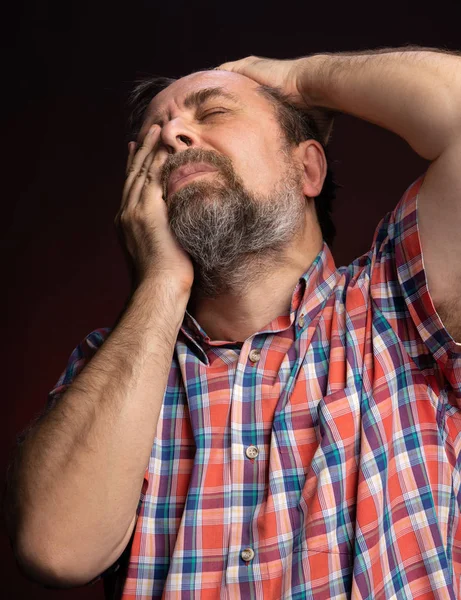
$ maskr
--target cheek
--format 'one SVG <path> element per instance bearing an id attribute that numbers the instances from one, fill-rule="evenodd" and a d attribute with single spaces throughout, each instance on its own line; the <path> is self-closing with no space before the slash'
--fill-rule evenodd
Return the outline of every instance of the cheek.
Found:
<path id="1" fill-rule="evenodd" d="M 252 188 L 256 193 L 267 194 L 271 192 L 279 181 L 281 174 L 281 163 L 280 156 L 275 156 L 273 152 L 259 146 L 258 148 L 252 149 L 247 148 L 245 154 L 245 159 L 244 163 L 245 173 L 248 180 L 252 184 Z"/>
<path id="2" fill-rule="evenodd" d="M 279 179 L 282 160 L 281 152 L 275 152 L 276 142 L 261 135 L 261 131 L 254 130 L 250 127 L 246 129 L 222 131 L 216 141 L 215 147 L 217 151 L 227 156 L 231 159 L 237 173 L 242 179 L 248 189 L 256 193 L 269 193 Z"/>

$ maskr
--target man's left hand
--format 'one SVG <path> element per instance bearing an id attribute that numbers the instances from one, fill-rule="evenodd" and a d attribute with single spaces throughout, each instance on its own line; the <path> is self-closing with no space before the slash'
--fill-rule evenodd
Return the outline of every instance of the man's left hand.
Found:
<path id="1" fill-rule="evenodd" d="M 314 78 L 322 59 L 321 55 L 315 55 L 298 59 L 282 60 L 251 56 L 235 61 L 221 64 L 217 69 L 237 73 L 246 76 L 260 84 L 280 89 L 282 93 L 286 95 L 288 102 L 294 106 L 309 112 L 311 117 L 316 123 L 319 130 L 321 141 L 324 145 L 328 144 L 332 131 L 336 112 L 323 107 L 312 99 L 308 92 L 309 86 L 307 82 Z"/>
<path id="2" fill-rule="evenodd" d="M 311 105 L 305 93 L 300 91 L 300 86 L 301 72 L 306 68 L 306 59 L 299 59 L 281 60 L 252 56 L 247 57 L 233 62 L 227 62 L 220 65 L 215 69 L 233 72 L 246 76 L 260 84 L 272 87 L 278 87 L 283 93 L 287 95 L 290 103 L 300 108 L 310 108 Z"/>

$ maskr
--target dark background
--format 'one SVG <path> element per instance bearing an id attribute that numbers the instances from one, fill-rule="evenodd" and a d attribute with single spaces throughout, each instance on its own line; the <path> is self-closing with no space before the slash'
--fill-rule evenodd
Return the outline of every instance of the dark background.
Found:
<path id="1" fill-rule="evenodd" d="M 272 8 L 266 3 L 151 2 L 91 3 L 68 1 L 17 2 L 4 17 L 2 39 L 2 114 L 5 118 L 3 145 L 2 210 L 4 233 L 2 243 L 2 314 L 4 385 L 0 470 L 4 474 L 18 433 L 43 409 L 48 391 L 54 386 L 75 346 L 94 328 L 113 325 L 129 294 L 129 277 L 112 221 L 120 205 L 127 151 L 125 139 L 126 98 L 134 80 L 148 74 L 178 76 L 252 54 L 276 58 L 294 58 L 323 51 L 358 50 L 409 44 L 461 50 L 461 2 L 444 0 L 426 5 L 421 2 L 366 3 L 362 2 L 275 2 Z M 426 170 L 428 163 L 416 155 L 406 143 L 392 133 L 343 114 L 337 119 L 330 147 L 336 179 L 343 186 L 338 192 L 334 217 L 338 232 L 332 249 L 337 265 L 346 264 L 369 249 L 375 228 L 386 212 L 393 209 L 407 187 Z M 103 598 L 102 582 L 89 589 L 48 590 L 23 578 L 16 566 L 2 522 L 0 542 L 2 599 Z"/>

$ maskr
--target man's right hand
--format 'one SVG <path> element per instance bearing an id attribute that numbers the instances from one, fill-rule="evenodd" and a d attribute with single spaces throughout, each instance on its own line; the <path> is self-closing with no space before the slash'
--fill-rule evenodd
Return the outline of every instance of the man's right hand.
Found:
<path id="1" fill-rule="evenodd" d="M 163 278 L 177 282 L 186 290 L 191 290 L 194 277 L 194 270 L 190 257 L 179 244 L 170 229 L 166 203 L 163 199 L 160 181 L 160 168 L 158 155 L 156 148 L 160 133 L 160 127 L 156 125 L 150 129 L 139 148 L 135 152 L 135 144 L 131 142 L 126 170 L 126 181 L 124 186 L 121 206 L 114 223 L 123 235 L 121 242 L 129 253 L 136 271 L 138 285 L 147 280 Z"/>

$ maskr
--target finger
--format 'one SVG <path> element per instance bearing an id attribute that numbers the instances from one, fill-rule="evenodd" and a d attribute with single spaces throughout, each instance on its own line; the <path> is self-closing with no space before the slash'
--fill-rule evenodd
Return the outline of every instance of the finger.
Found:
<path id="1" fill-rule="evenodd" d="M 157 146 L 155 143 L 152 150 L 146 157 L 136 176 L 128 193 L 126 204 L 127 209 L 137 206 L 144 199 L 143 194 L 147 185 L 149 185 L 151 189 L 155 187 L 156 193 L 163 200 L 161 180 L 160 179 L 160 170 L 163 163 L 162 157 L 157 151 Z"/>
<path id="2" fill-rule="evenodd" d="M 125 200 L 122 204 L 119 211 L 116 216 L 114 222 L 117 229 L 120 229 L 120 222 L 123 215 L 130 213 L 140 204 L 146 202 L 151 203 L 152 198 L 163 203 L 162 189 L 159 176 L 160 160 L 157 153 L 151 152 L 146 158 L 137 176 L 134 180 Z"/>
<path id="3" fill-rule="evenodd" d="M 158 140 L 160 129 L 159 125 L 153 125 L 148 131 L 139 147 L 137 149 L 133 144 L 132 159 L 127 169 L 126 174 L 127 178 L 139 169 L 143 162 L 145 157 L 151 150 Z"/>
<path id="4" fill-rule="evenodd" d="M 248 67 L 252 65 L 259 60 L 259 57 L 253 55 L 234 61 L 230 61 L 222 64 L 217 67 L 216 66 L 216 70 L 224 70 L 238 73 L 242 73 L 248 69 Z"/>
<path id="5" fill-rule="evenodd" d="M 134 152 L 136 146 L 136 142 L 129 142 L 128 145 L 128 153 L 127 162 L 126 166 L 125 173 L 128 173 L 132 160 L 133 160 Z"/>
<path id="6" fill-rule="evenodd" d="M 134 141 L 133 141 L 129 143 L 129 150 L 126 168 L 126 177 L 130 173 L 131 167 L 137 152 L 141 147 L 141 145 Z"/>
<path id="7" fill-rule="evenodd" d="M 146 179 L 146 175 L 155 157 L 155 153 L 153 149 L 145 158 L 143 163 L 137 172 L 136 176 L 132 180 L 130 188 L 125 187 L 122 197 L 121 205 L 115 217 L 114 222 L 117 228 L 119 228 L 121 216 L 126 210 L 133 207 L 138 203 L 141 191 Z"/>
<path id="8" fill-rule="evenodd" d="M 161 200 L 163 204 L 166 199 L 163 196 L 163 190 L 159 175 L 160 165 L 158 156 L 155 156 L 151 162 L 144 179 L 144 184 L 139 193 L 139 203 L 150 203 L 153 198 Z"/>
<path id="9" fill-rule="evenodd" d="M 130 190 L 134 180 L 137 178 L 146 158 L 154 149 L 159 139 L 160 130 L 160 126 L 153 126 L 146 135 L 141 145 L 135 153 L 127 170 L 125 182 L 122 195 L 122 203 L 124 203 Z"/>
<path id="10" fill-rule="evenodd" d="M 222 64 L 217 67 L 214 68 L 214 70 L 223 70 L 232 71 L 232 68 L 235 63 L 235 61 L 231 62 L 227 62 Z"/>
<path id="11" fill-rule="evenodd" d="M 147 175 L 151 166 L 155 159 L 155 152 L 151 151 L 145 158 L 143 163 L 137 172 L 136 177 L 132 180 L 132 184 L 125 197 L 120 210 L 128 210 L 138 204 L 142 190 L 146 183 Z"/>

